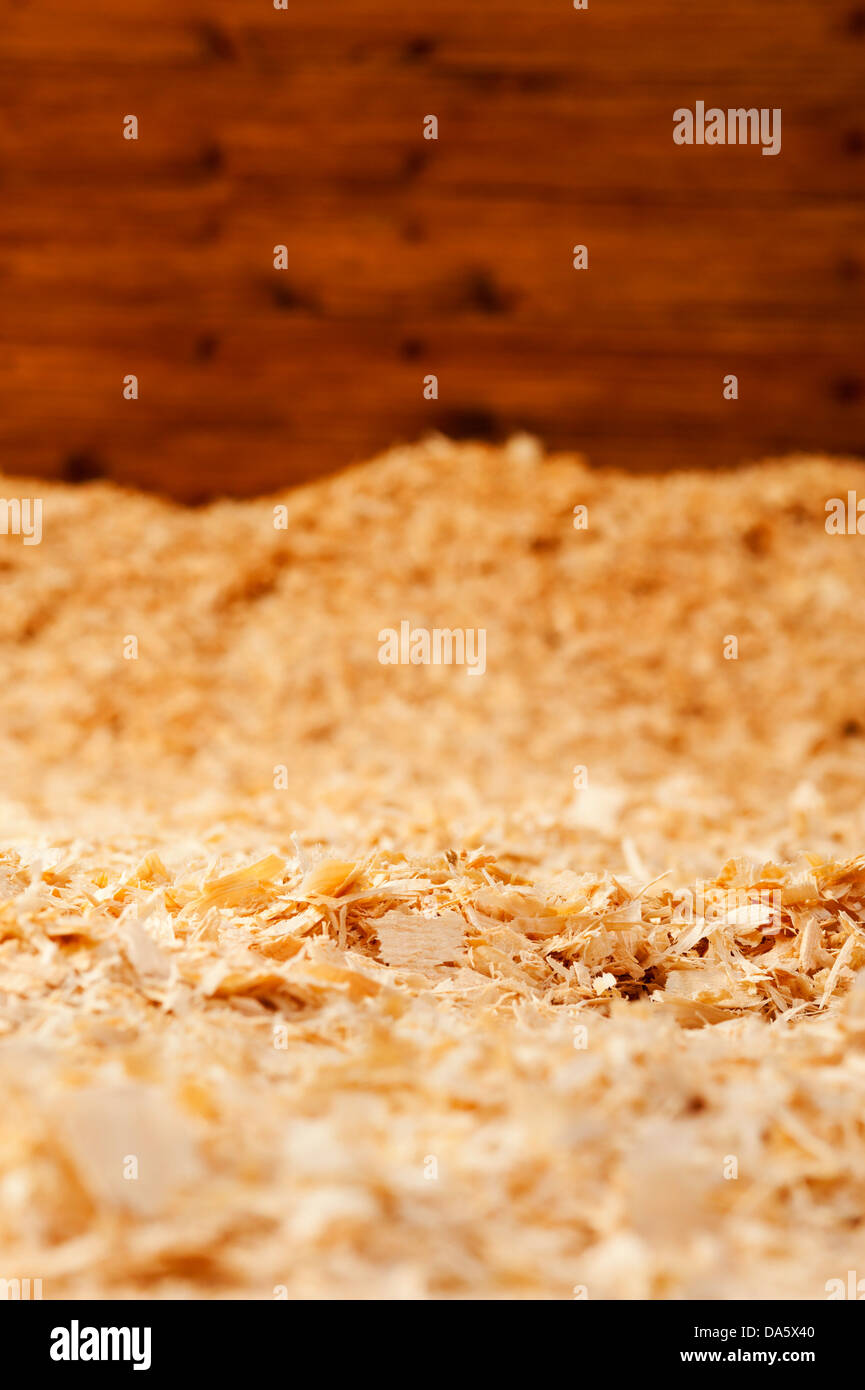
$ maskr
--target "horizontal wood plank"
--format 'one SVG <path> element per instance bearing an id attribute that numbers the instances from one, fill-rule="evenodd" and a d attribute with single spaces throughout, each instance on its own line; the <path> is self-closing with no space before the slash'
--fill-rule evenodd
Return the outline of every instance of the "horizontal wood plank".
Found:
<path id="1" fill-rule="evenodd" d="M 73 14 L 62 0 L 8 7 L 0 64 L 3 206 L 0 215 L 0 448 L 6 469 L 78 478 L 101 472 L 196 499 L 213 491 L 253 491 L 340 466 L 431 428 L 494 439 L 525 426 L 559 447 L 585 448 L 594 459 L 635 467 L 718 465 L 793 447 L 865 452 L 865 391 L 861 331 L 865 294 L 865 117 L 865 12 L 852 0 L 732 0 L 705 8 L 686 0 L 599 0 L 580 14 L 565 0 L 501 0 L 493 7 L 441 0 L 422 8 L 389 0 L 327 0 L 282 11 L 238 0 L 83 0 Z M 782 106 L 783 153 L 765 159 L 756 147 L 678 148 L 672 142 L 672 112 L 700 97 L 723 106 Z M 729 371 L 740 375 L 741 400 L 724 403 L 719 384 Z M 123 402 L 119 384 L 129 371 L 140 376 L 140 400 Z M 440 140 L 424 142 L 420 127 L 428 111 L 440 116 Z M 140 140 L 122 140 L 121 118 L 138 114 Z M 422 400 L 425 373 L 439 375 L 440 400 Z M 572 269 L 572 246 L 589 246 L 589 271 Z M 288 247 L 288 270 L 273 270 L 273 245 Z"/>

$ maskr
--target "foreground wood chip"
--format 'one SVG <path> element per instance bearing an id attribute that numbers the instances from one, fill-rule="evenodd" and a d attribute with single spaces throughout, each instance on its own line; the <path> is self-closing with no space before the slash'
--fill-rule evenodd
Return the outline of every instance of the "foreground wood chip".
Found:
<path id="1" fill-rule="evenodd" d="M 334 897 L 345 891 L 357 874 L 357 866 L 353 863 L 336 860 L 325 860 L 307 873 L 302 881 L 300 891 L 303 896 Z"/>
<path id="2" fill-rule="evenodd" d="M 193 903 L 196 910 L 207 910 L 213 907 L 247 907 L 259 906 L 271 900 L 277 893 L 272 881 L 284 873 L 285 863 L 277 856 L 271 855 L 247 867 L 228 874 L 206 885 L 203 891 Z"/>
<path id="3" fill-rule="evenodd" d="M 411 916 L 397 912 L 392 912 L 376 920 L 376 930 L 379 938 L 381 958 L 390 966 L 407 967 L 429 967 L 446 964 L 457 964 L 463 957 L 464 920 L 456 912 L 431 918 Z"/>

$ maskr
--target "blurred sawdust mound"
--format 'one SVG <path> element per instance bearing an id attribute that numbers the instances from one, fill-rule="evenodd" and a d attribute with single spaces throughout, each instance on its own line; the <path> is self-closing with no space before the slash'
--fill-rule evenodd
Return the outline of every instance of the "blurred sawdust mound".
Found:
<path id="1" fill-rule="evenodd" d="M 277 498 L 189 511 L 101 485 L 44 488 L 43 544 L 2 536 L 0 896 L 0 1278 L 42 1278 L 46 1296 L 575 1297 L 823 1297 L 826 1282 L 857 1266 L 865 1193 L 865 831 L 861 541 L 825 533 L 825 501 L 865 487 L 862 466 L 803 459 L 720 475 L 652 479 L 591 471 L 578 458 L 547 458 L 526 438 L 495 451 L 434 440 Z M 487 630 L 487 670 L 379 664 L 379 631 L 411 625 Z M 34 487 L 5 480 L 5 495 L 33 496 Z M 588 529 L 573 528 L 576 506 L 588 508 Z"/>

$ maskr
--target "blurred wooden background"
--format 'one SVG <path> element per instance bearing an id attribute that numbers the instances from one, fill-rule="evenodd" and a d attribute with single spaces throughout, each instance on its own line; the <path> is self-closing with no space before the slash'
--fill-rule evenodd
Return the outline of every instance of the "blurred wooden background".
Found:
<path id="1" fill-rule="evenodd" d="M 0 0 L 0 462 L 6 471 L 80 479 L 104 474 L 193 500 L 221 492 L 254 492 L 337 467 L 434 428 L 459 436 L 499 438 L 520 427 L 603 462 L 643 469 L 725 464 L 775 451 L 814 448 L 865 454 L 865 3 L 854 0 L 595 0 L 581 13 L 567 0 L 318 0 L 275 11 L 271 0 Z M 699 99 L 721 106 L 783 107 L 783 153 L 768 159 L 756 147 L 676 148 L 672 112 Z M 722 400 L 724 374 L 740 376 L 740 401 Z M 122 400 L 122 377 L 140 376 L 140 400 Z M 574 244 L 589 245 L 589 272 L 572 269 Z M 440 140 L 421 139 L 425 114 L 439 116 Z M 139 117 L 139 142 L 121 139 L 125 114 Z M 423 400 L 422 378 L 437 373 L 441 399 Z M 275 244 L 289 246 L 290 269 L 271 268 Z"/>

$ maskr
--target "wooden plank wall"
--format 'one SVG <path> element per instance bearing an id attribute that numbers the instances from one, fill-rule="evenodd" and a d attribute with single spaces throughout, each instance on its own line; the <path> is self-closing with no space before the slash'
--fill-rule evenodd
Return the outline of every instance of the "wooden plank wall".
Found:
<path id="1" fill-rule="evenodd" d="M 494 439 L 524 427 L 596 461 L 641 469 L 726 464 L 780 450 L 816 448 L 865 454 L 865 3 L 848 0 L 591 0 L 583 13 L 566 0 L 296 0 L 281 12 L 268 0 L 0 0 L 0 461 L 4 470 L 75 479 L 104 474 L 193 500 L 220 492 L 250 493 L 340 466 L 430 429 Z M 768 159 L 753 147 L 679 148 L 671 141 L 675 107 L 707 104 L 783 108 L 783 153 Z M 722 400 L 724 374 L 740 376 L 740 401 Z M 589 271 L 572 269 L 573 244 L 589 245 Z M 122 378 L 139 375 L 140 400 L 122 400 Z M 439 141 L 421 139 L 425 114 L 439 116 Z M 422 378 L 437 373 L 441 399 L 423 400 Z M 122 117 L 136 114 L 140 140 L 122 140 Z M 289 270 L 272 269 L 275 244 L 288 245 Z"/>

